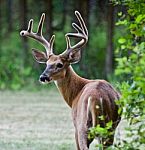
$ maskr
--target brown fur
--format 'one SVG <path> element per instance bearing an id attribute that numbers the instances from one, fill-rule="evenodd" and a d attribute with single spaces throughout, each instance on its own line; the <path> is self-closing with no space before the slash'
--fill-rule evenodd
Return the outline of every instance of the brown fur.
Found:
<path id="1" fill-rule="evenodd" d="M 105 126 L 105 123 L 109 122 L 111 120 L 114 122 L 113 127 L 114 129 L 117 125 L 119 119 L 117 111 L 118 109 L 116 105 L 114 100 L 115 100 L 119 99 L 120 95 L 119 94 L 107 81 L 103 80 L 90 80 L 79 77 L 73 70 L 71 67 L 68 67 L 66 71 L 65 77 L 56 81 L 58 88 L 63 96 L 66 102 L 72 109 L 72 113 L 73 121 L 75 128 L 75 132 L 77 148 L 79 150 L 88 150 L 90 142 L 88 139 L 88 129 L 93 126 L 96 126 L 100 122 L 101 126 Z M 105 122 L 100 121 L 98 117 L 98 116 L 103 115 L 105 116 Z M 88 100 L 90 96 L 90 106 L 89 111 L 87 111 L 88 107 Z M 100 100 L 102 100 L 102 104 L 101 105 Z M 111 143 L 109 144 L 112 144 L 112 140 L 111 138 Z"/>

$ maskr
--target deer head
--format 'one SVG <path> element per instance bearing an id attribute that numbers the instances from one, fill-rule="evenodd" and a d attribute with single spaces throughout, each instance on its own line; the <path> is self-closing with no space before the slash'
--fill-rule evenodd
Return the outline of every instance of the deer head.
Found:
<path id="1" fill-rule="evenodd" d="M 66 71 L 68 66 L 73 63 L 77 63 L 80 59 L 81 55 L 80 51 L 83 46 L 87 43 L 88 39 L 88 32 L 85 24 L 83 19 L 78 11 L 75 11 L 75 14 L 78 20 L 80 25 L 75 24 L 77 23 L 72 23 L 72 25 L 75 29 L 78 32 L 76 33 L 67 33 L 65 36 L 67 45 L 66 49 L 62 54 L 56 55 L 53 52 L 53 45 L 55 38 L 55 36 L 53 35 L 50 40 L 49 42 L 43 37 L 42 32 L 43 25 L 45 17 L 45 14 L 43 13 L 40 20 L 38 27 L 37 33 L 33 33 L 32 28 L 33 30 L 33 22 L 32 18 L 29 22 L 28 29 L 26 30 L 21 31 L 20 34 L 22 36 L 30 37 L 36 40 L 42 44 L 45 47 L 46 51 L 45 53 L 36 49 L 32 48 L 32 53 L 36 61 L 40 63 L 44 63 L 46 64 L 46 68 L 42 74 L 40 76 L 39 81 L 43 83 L 47 83 L 53 80 L 58 80 L 65 77 Z M 73 46 L 71 46 L 70 39 L 70 37 L 78 38 L 81 39 L 78 43 Z"/>

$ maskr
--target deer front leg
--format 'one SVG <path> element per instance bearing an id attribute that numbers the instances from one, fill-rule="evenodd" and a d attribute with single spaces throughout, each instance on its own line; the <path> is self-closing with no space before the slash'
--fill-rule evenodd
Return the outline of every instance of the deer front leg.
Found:
<path id="1" fill-rule="evenodd" d="M 81 150 L 79 146 L 78 135 L 77 129 L 75 132 L 75 138 L 76 142 L 77 150 Z"/>

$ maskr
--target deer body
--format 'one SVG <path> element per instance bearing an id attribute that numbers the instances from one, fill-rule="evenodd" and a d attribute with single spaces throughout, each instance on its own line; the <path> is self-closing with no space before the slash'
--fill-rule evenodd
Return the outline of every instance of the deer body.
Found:
<path id="1" fill-rule="evenodd" d="M 59 90 L 67 104 L 72 108 L 72 115 L 73 121 L 75 128 L 75 136 L 78 149 L 79 150 L 87 150 L 89 146 L 89 144 L 93 141 L 89 141 L 88 136 L 88 131 L 90 127 L 94 127 L 98 124 L 102 124 L 102 122 L 99 122 L 99 118 L 98 117 L 102 115 L 107 115 L 107 117 L 105 121 L 106 123 L 110 121 L 111 120 L 115 122 L 114 127 L 118 124 L 117 123 L 116 121 L 120 118 L 118 118 L 117 107 L 114 100 L 120 99 L 119 98 L 119 93 L 113 89 L 113 88 L 109 83 L 104 80 L 88 80 L 80 77 L 73 71 L 72 67 L 69 66 L 66 72 L 66 75 L 64 79 L 61 79 L 55 82 Z M 99 106 L 98 108 L 95 106 Z"/>
<path id="2" fill-rule="evenodd" d="M 118 109 L 115 103 L 115 100 L 119 99 L 120 95 L 107 81 L 103 80 L 89 80 L 81 77 L 74 72 L 71 66 L 72 63 L 77 63 L 80 59 L 80 52 L 81 48 L 85 45 L 88 40 L 88 32 L 84 22 L 79 12 L 76 10 L 75 14 L 80 24 L 80 26 L 74 23 L 71 25 L 76 29 L 78 33 L 69 33 L 65 34 L 67 45 L 66 51 L 59 55 L 53 54 L 53 43 L 55 38 L 54 34 L 49 42 L 45 39 L 42 34 L 42 30 L 45 14 L 42 14 L 39 24 L 38 28 L 37 33 L 32 33 L 33 24 L 33 20 L 30 20 L 29 25 L 27 30 L 21 31 L 20 35 L 30 37 L 36 40 L 42 44 L 46 48 L 46 53 L 33 49 L 32 53 L 35 59 L 40 63 L 46 63 L 46 68 L 40 76 L 40 82 L 44 83 L 48 83 L 54 80 L 59 90 L 67 104 L 72 108 L 72 115 L 73 121 L 75 128 L 75 137 L 78 150 L 88 150 L 89 146 L 92 141 L 88 139 L 88 132 L 90 127 L 94 127 L 98 124 L 104 128 L 107 122 L 112 121 L 113 125 L 112 130 L 116 127 L 119 119 L 117 111 Z M 71 45 L 69 37 L 72 37 L 82 39 L 76 45 L 72 46 Z M 113 140 L 113 135 L 109 141 L 104 144 L 104 146 L 108 146 L 112 144 Z M 105 120 L 101 121 L 98 117 L 104 115 Z"/>

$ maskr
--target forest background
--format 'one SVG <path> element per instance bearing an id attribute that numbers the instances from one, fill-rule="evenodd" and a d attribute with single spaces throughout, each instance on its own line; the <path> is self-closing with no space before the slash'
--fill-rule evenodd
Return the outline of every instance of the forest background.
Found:
<path id="1" fill-rule="evenodd" d="M 40 85 L 38 81 L 39 76 L 45 67 L 45 65 L 40 65 L 36 63 L 32 57 L 31 52 L 31 48 L 35 47 L 44 51 L 44 48 L 38 43 L 33 40 L 21 37 L 19 33 L 22 29 L 27 29 L 28 22 L 32 17 L 34 20 L 34 31 L 36 31 L 39 20 L 42 13 L 46 13 L 46 18 L 43 31 L 44 36 L 49 40 L 53 33 L 56 35 L 55 46 L 55 53 L 58 54 L 64 51 L 66 48 L 65 33 L 73 31 L 71 23 L 76 21 L 74 13 L 75 10 L 78 10 L 82 15 L 89 31 L 89 40 L 85 48 L 82 49 L 82 58 L 79 64 L 73 65 L 73 66 L 77 73 L 84 77 L 92 79 L 102 78 L 109 79 L 114 79 L 113 73 L 116 66 L 115 57 L 115 50 L 118 44 L 118 38 L 124 31 L 121 27 L 116 28 L 115 23 L 118 18 L 118 12 L 125 12 L 126 10 L 125 6 L 122 5 L 118 6 L 113 6 L 110 1 L 106 0 L 41 0 L 43 1 L 35 0 L 0 0 L 0 89 L 11 89 L 16 90 L 21 89 L 27 87 L 32 87 L 39 88 Z"/>

